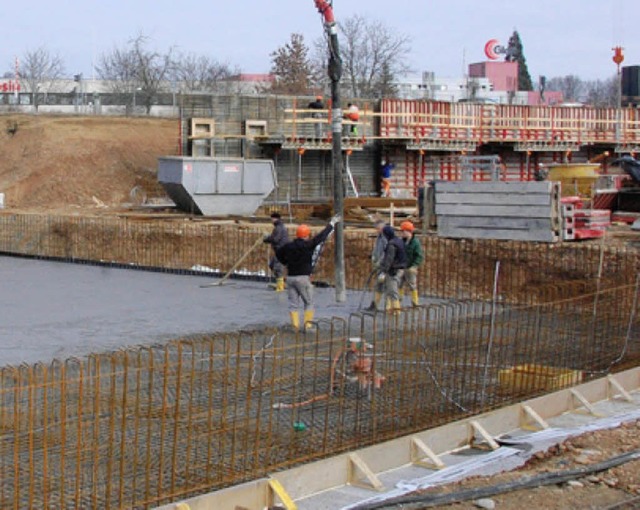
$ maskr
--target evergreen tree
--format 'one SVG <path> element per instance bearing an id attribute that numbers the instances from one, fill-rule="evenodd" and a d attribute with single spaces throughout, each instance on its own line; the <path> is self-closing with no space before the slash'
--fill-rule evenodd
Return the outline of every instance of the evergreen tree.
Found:
<path id="1" fill-rule="evenodd" d="M 509 40 L 507 50 L 506 61 L 518 63 L 518 90 L 523 91 L 533 91 L 533 86 L 530 74 L 527 65 L 523 50 L 523 46 L 519 34 L 517 30 L 515 30 Z"/>
<path id="2" fill-rule="evenodd" d="M 312 66 L 308 56 L 309 50 L 305 44 L 303 34 L 293 33 L 289 42 L 271 54 L 272 63 L 271 72 L 275 77 L 270 91 L 279 94 L 301 95 L 309 93 L 312 77 Z"/>
<path id="3" fill-rule="evenodd" d="M 382 98 L 392 98 L 396 96 L 398 92 L 393 73 L 390 64 L 385 61 L 382 65 L 380 76 L 373 88 L 374 96 Z"/>

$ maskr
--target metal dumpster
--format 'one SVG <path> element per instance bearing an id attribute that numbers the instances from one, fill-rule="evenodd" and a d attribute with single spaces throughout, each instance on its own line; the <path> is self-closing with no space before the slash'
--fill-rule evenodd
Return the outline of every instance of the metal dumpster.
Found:
<path id="1" fill-rule="evenodd" d="M 270 160 L 250 160 L 238 158 L 183 157 L 159 157 L 158 179 L 170 197 L 180 209 L 188 212 L 210 216 L 229 215 L 237 215 L 250 216 L 254 213 L 277 184 L 274 163 Z"/>

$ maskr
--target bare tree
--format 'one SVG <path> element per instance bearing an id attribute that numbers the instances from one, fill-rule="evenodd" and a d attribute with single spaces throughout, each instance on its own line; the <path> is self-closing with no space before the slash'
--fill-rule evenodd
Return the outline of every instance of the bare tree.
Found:
<path id="1" fill-rule="evenodd" d="M 147 48 L 148 39 L 145 35 L 140 35 L 129 42 L 127 46 L 122 48 L 115 48 L 109 53 L 102 55 L 96 68 L 99 77 L 110 82 L 113 93 L 126 95 L 126 99 L 131 98 L 128 103 L 135 107 L 137 103 L 143 105 L 148 113 L 157 99 L 159 93 L 169 89 L 171 74 L 174 68 L 173 55 L 173 48 L 164 54 L 151 50 Z"/>
<path id="2" fill-rule="evenodd" d="M 568 75 L 563 77 L 555 77 L 546 81 L 546 89 L 550 91 L 558 91 L 562 92 L 565 102 L 579 102 L 584 99 L 585 89 L 585 83 L 578 76 L 572 75 Z"/>
<path id="3" fill-rule="evenodd" d="M 610 78 L 605 80 L 599 80 L 589 81 L 585 83 L 586 95 L 586 102 L 595 107 L 616 107 L 618 103 L 618 90 L 619 84 L 618 77 L 614 75 Z"/>
<path id="4" fill-rule="evenodd" d="M 21 60 L 20 75 L 20 80 L 27 92 L 30 92 L 32 96 L 32 103 L 36 110 L 38 109 L 40 94 L 50 92 L 54 83 L 62 77 L 65 71 L 64 63 L 60 56 L 52 53 L 42 46 L 33 50 L 28 50 L 23 56 Z"/>
<path id="5" fill-rule="evenodd" d="M 313 73 L 312 66 L 309 56 L 309 49 L 305 43 L 303 34 L 293 33 L 288 43 L 271 53 L 272 62 L 271 73 L 276 77 L 271 86 L 270 92 L 282 94 L 308 94 L 312 83 Z"/>
<path id="6" fill-rule="evenodd" d="M 174 68 L 173 74 L 174 80 L 180 84 L 182 90 L 186 92 L 229 92 L 229 78 L 240 73 L 239 69 L 234 69 L 227 63 L 220 62 L 207 56 L 199 56 L 195 54 L 178 55 Z"/>
<path id="7" fill-rule="evenodd" d="M 394 89 L 391 85 L 397 76 L 410 70 L 406 61 L 407 56 L 410 51 L 410 38 L 406 35 L 398 33 L 380 21 L 368 19 L 360 15 L 356 15 L 339 24 L 341 50 L 343 65 L 343 81 L 347 93 L 353 97 L 380 97 L 392 93 Z M 318 69 L 327 68 L 323 63 L 328 57 L 326 52 L 327 45 L 323 42 L 318 41 L 315 45 L 316 51 L 316 62 L 314 68 Z"/>

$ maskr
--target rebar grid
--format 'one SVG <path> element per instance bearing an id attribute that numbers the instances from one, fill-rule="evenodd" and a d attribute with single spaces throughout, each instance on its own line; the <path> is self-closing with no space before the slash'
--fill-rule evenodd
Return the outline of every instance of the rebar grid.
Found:
<path id="1" fill-rule="evenodd" d="M 191 273 L 209 270 L 225 273 L 254 244 L 256 239 L 271 230 L 271 225 L 232 226 L 181 217 L 172 220 L 134 217 L 105 216 L 91 217 L 4 213 L 0 217 L 0 252 L 12 254 L 77 262 L 103 263 L 118 266 Z M 558 283 L 593 281 L 601 280 L 609 285 L 627 282 L 629 277 L 640 272 L 640 258 L 637 250 L 626 248 L 611 248 L 604 242 L 596 244 L 546 244 L 521 242 L 443 239 L 432 236 L 421 236 L 426 259 L 419 273 L 419 289 L 422 295 L 450 299 L 491 299 L 495 263 L 500 262 L 499 300 L 515 303 L 543 301 L 547 288 Z M 346 284 L 349 288 L 359 290 L 367 286 L 371 269 L 369 257 L 374 241 L 373 229 L 370 233 L 346 230 L 345 235 Z M 269 248 L 266 244 L 264 249 L 257 249 L 248 256 L 239 270 L 257 275 L 266 273 Z M 315 271 L 315 280 L 331 284 L 333 280 L 333 256 L 322 256 Z M 323 253 L 332 253 L 333 247 L 331 238 Z"/>
<path id="2" fill-rule="evenodd" d="M 525 363 L 574 370 L 585 380 L 611 371 L 625 363 L 636 363 L 640 354 L 640 327 L 637 283 L 569 296 L 565 288 L 547 291 L 545 303 L 516 305 L 479 301 L 467 301 L 373 314 L 355 314 L 346 319 L 321 320 L 305 333 L 277 329 L 182 338 L 164 345 L 130 348 L 111 353 L 30 366 L 6 367 L 0 370 L 0 508 L 38 508 L 146 508 L 265 475 L 271 471 L 417 431 L 512 402 L 545 390 L 536 386 L 506 387 L 500 380 L 500 372 Z"/>
<path id="3" fill-rule="evenodd" d="M 535 243 L 460 241 L 422 237 L 426 258 L 419 280 L 421 294 L 441 298 L 442 304 L 403 310 L 397 313 L 356 314 L 346 319 L 322 320 L 304 334 L 283 330 L 265 330 L 184 338 L 162 345 L 131 348 L 85 358 L 0 369 L 0 508 L 146 508 L 258 477 L 268 472 L 420 430 L 499 406 L 548 390 L 535 378 L 508 385 L 500 376 L 514 367 L 534 365 L 544 377 L 561 368 L 586 379 L 639 362 L 640 353 L 637 275 L 639 263 L 637 252 L 598 245 L 540 245 Z M 181 218 L 173 220 L 4 214 L 0 215 L 0 251 L 20 255 L 188 273 L 202 266 L 225 272 L 264 232 L 258 227 L 237 228 Z M 372 234 L 346 233 L 347 284 L 352 289 L 367 289 L 370 271 L 368 257 L 373 241 Z M 248 256 L 244 270 L 257 273 L 264 269 L 268 247 Z M 331 282 L 332 257 L 323 257 L 314 278 Z M 576 381 L 569 379 L 556 382 L 554 388 Z"/>

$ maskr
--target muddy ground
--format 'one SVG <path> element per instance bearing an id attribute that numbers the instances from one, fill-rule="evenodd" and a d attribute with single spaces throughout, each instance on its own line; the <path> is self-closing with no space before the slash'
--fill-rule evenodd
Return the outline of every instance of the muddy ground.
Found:
<path id="1" fill-rule="evenodd" d="M 576 483 L 555 485 L 491 496 L 497 510 L 544 509 L 553 510 L 576 509 L 623 509 L 640 508 L 640 461 L 634 461 L 609 470 L 577 479 Z M 640 449 L 640 421 L 625 424 L 619 428 L 588 433 L 568 440 L 544 453 L 537 454 L 523 467 L 513 472 L 505 473 L 490 477 L 478 477 L 446 486 L 425 491 L 423 495 L 457 492 L 467 489 L 491 486 L 502 483 L 515 481 L 522 477 L 584 467 L 607 460 L 615 456 Z M 474 501 L 427 508 L 432 508 L 469 510 L 479 508 Z"/>
<path id="2" fill-rule="evenodd" d="M 151 198 L 165 195 L 156 180 L 158 156 L 176 154 L 178 150 L 178 119 L 159 119 L 6 115 L 0 117 L 0 192 L 5 193 L 5 207 L 38 210 L 67 210 L 91 209 L 118 206 L 123 203 L 139 200 L 140 194 Z M 10 133 L 12 126 L 18 126 L 14 134 Z"/>

